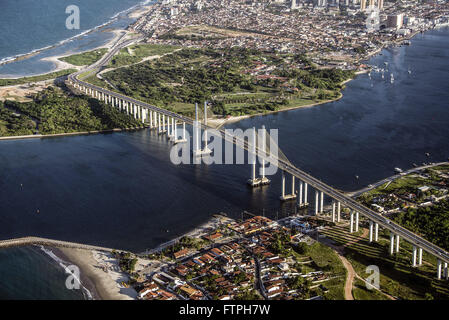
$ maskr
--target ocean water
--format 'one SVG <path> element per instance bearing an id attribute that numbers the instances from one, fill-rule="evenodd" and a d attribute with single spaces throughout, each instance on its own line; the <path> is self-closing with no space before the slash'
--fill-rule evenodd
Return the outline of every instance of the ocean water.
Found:
<path id="1" fill-rule="evenodd" d="M 15 300 L 19 299 L 24 300 L 32 299 L 49 300 L 83 300 L 89 298 L 88 294 L 80 288 L 80 290 L 70 290 L 66 288 L 65 283 L 67 277 L 62 266 L 48 255 L 43 252 L 39 247 L 32 246 L 30 247 L 10 248 L 0 250 L 0 300 Z"/>
<path id="2" fill-rule="evenodd" d="M 0 77 L 15 77 L 50 72 L 54 68 L 53 63 L 40 60 L 43 58 L 57 55 L 68 54 L 89 50 L 104 44 L 113 38 L 113 34 L 107 30 L 126 28 L 133 20 L 127 17 L 128 9 L 151 2 L 146 0 L 43 0 L 1 0 L 0 5 L 0 63 L 11 60 L 16 57 L 58 44 L 58 46 L 44 51 L 30 58 L 21 61 L 0 65 Z M 80 8 L 80 30 L 70 30 L 66 28 L 66 20 L 69 15 L 65 13 L 67 6 L 74 4 Z"/>
<path id="3" fill-rule="evenodd" d="M 214 213 L 221 211 L 238 218 L 243 210 L 271 216 L 286 214 L 292 207 L 279 204 L 280 186 L 280 175 L 271 176 L 272 184 L 264 188 L 251 190 L 245 185 L 251 171 L 248 165 L 176 166 L 169 161 L 171 142 L 149 130 L 133 132 L 36 140 L 10 141 L 0 142 L 0 212 L 0 239 L 31 235 L 141 251 L 171 239 L 206 221 Z M 360 75 L 348 84 L 340 101 L 318 106 L 247 119 L 228 127 L 248 127 L 265 125 L 269 128 L 279 129 L 279 145 L 288 158 L 297 166 L 335 187 L 348 191 L 358 189 L 368 184 L 393 174 L 393 167 L 409 168 L 415 163 L 445 161 L 449 156 L 449 110 L 447 103 L 449 96 L 449 29 L 431 30 L 414 38 L 410 46 L 394 47 L 371 59 L 369 63 L 386 69 L 384 79 L 377 73 Z M 395 80 L 392 84 L 389 79 L 392 72 Z"/>

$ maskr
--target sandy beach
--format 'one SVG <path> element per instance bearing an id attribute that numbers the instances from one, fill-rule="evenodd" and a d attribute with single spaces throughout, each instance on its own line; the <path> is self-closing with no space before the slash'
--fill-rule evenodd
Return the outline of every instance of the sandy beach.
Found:
<path id="1" fill-rule="evenodd" d="M 117 260 L 113 258 L 111 253 L 96 251 L 91 251 L 82 249 L 58 248 L 67 259 L 68 260 L 79 267 L 81 271 L 81 280 L 84 285 L 84 281 L 91 282 L 94 287 L 93 293 L 94 298 L 105 300 L 131 300 L 136 299 L 137 293 L 133 288 L 129 287 L 128 288 L 124 287 L 119 283 L 123 282 L 127 282 L 129 279 L 125 273 L 121 272 Z M 89 289 L 89 283 L 85 286 Z M 107 268 L 108 272 L 103 271 Z"/>

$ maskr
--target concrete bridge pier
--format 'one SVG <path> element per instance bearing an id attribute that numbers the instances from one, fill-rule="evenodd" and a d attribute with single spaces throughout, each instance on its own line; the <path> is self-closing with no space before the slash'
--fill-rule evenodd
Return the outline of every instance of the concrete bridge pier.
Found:
<path id="1" fill-rule="evenodd" d="M 285 173 L 286 172 L 282 171 L 282 194 L 280 198 L 281 202 L 282 201 L 292 200 L 296 198 L 295 187 L 295 178 L 292 174 L 292 190 L 290 194 L 286 194 L 285 191 Z"/>
<path id="2" fill-rule="evenodd" d="M 449 280 L 449 271 L 447 267 L 447 262 L 445 262 L 444 265 L 444 278 L 447 280 Z"/>
<path id="3" fill-rule="evenodd" d="M 166 121 L 167 129 L 167 138 L 168 140 L 172 140 L 172 134 L 171 119 L 168 115 L 167 117 L 167 123 Z"/>
<path id="4" fill-rule="evenodd" d="M 334 222 L 335 224 L 336 216 L 335 218 L 336 210 L 336 205 L 335 200 L 332 200 L 332 222 Z"/>
<path id="5" fill-rule="evenodd" d="M 297 205 L 300 209 L 303 205 L 303 183 L 300 179 L 299 181 L 299 187 L 297 199 Z"/>
<path id="6" fill-rule="evenodd" d="M 418 248 L 418 266 L 421 266 L 422 264 L 422 248 Z"/>
<path id="7" fill-rule="evenodd" d="M 390 255 L 394 255 L 395 250 L 397 254 L 399 252 L 399 248 L 400 240 L 399 235 L 396 235 L 392 232 L 391 231 L 390 238 Z M 396 250 L 395 249 L 395 242 L 396 244 Z"/>
<path id="8" fill-rule="evenodd" d="M 161 130 L 161 132 L 159 133 L 163 134 L 167 132 L 166 127 L 165 114 L 162 114 Z"/>
<path id="9" fill-rule="evenodd" d="M 254 126 L 253 130 L 252 141 L 252 145 L 251 152 L 248 153 L 249 162 L 251 163 L 251 178 L 246 182 L 252 187 L 256 187 L 260 185 L 261 181 L 259 178 L 256 178 L 256 163 L 257 159 L 256 154 L 256 135 L 255 133 L 256 131 Z"/>
<path id="10" fill-rule="evenodd" d="M 371 243 L 373 240 L 373 232 L 374 230 L 373 221 L 370 220 L 369 223 L 369 242 Z"/>
<path id="11" fill-rule="evenodd" d="M 337 222 L 340 222 L 341 218 L 341 204 L 338 200 L 337 205 Z"/>
<path id="12" fill-rule="evenodd" d="M 396 235 L 396 253 L 399 253 L 400 247 L 400 236 L 398 235 Z"/>
<path id="13" fill-rule="evenodd" d="M 162 134 L 161 121 L 161 115 L 162 114 L 158 113 L 158 134 Z"/>
<path id="14" fill-rule="evenodd" d="M 353 233 L 354 221 L 354 212 L 355 211 L 351 210 L 350 215 L 350 233 Z"/>
<path id="15" fill-rule="evenodd" d="M 305 181 L 304 186 L 304 206 L 308 206 L 309 205 L 308 200 L 308 185 Z"/>
<path id="16" fill-rule="evenodd" d="M 148 118 L 148 114 L 149 110 L 145 108 L 143 108 L 141 107 L 142 117 L 141 119 L 143 124 L 144 123 L 146 122 Z"/>
<path id="17" fill-rule="evenodd" d="M 412 253 L 412 266 L 415 267 L 417 266 L 417 248 L 414 244 L 413 246 Z"/>
<path id="18" fill-rule="evenodd" d="M 322 214 L 324 210 L 324 193 L 325 192 L 321 191 L 320 203 L 320 207 L 319 212 Z"/>
<path id="19" fill-rule="evenodd" d="M 395 235 L 392 233 L 390 233 L 390 255 L 393 255 L 394 253 L 394 239 Z"/>
<path id="20" fill-rule="evenodd" d="M 441 280 L 442 270 L 442 261 L 438 259 L 437 262 L 437 279 L 440 280 Z"/>
<path id="21" fill-rule="evenodd" d="M 182 137 L 183 138 L 179 139 L 179 134 L 177 133 L 177 129 L 176 120 L 175 122 L 175 128 L 174 126 L 175 138 L 174 142 L 175 144 L 179 143 L 183 143 L 187 142 L 186 135 L 185 136 L 186 132 L 185 127 L 185 122 L 183 122 Z"/>
<path id="22" fill-rule="evenodd" d="M 319 192 L 316 188 L 315 193 L 315 215 L 318 215 L 319 209 Z"/>
<path id="23" fill-rule="evenodd" d="M 355 232 L 358 232 L 359 230 L 359 212 L 355 212 Z"/>
<path id="24" fill-rule="evenodd" d="M 378 242 L 378 235 L 379 227 L 378 223 L 374 223 L 374 241 L 377 242 Z"/>

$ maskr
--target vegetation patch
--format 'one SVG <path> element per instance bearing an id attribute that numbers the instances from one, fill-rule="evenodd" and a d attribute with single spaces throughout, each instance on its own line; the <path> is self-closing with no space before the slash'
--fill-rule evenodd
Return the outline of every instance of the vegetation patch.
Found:
<path id="1" fill-rule="evenodd" d="M 14 110 L 30 118 L 38 119 L 39 125 L 39 133 L 44 134 L 50 134 L 104 130 L 118 128 L 139 127 L 143 125 L 140 122 L 111 106 L 87 96 L 75 96 L 69 95 L 58 88 L 50 87 L 49 88 L 35 95 L 32 102 L 21 103 L 13 101 L 5 101 L 4 104 L 10 110 Z"/>
<path id="2" fill-rule="evenodd" d="M 80 66 L 90 65 L 98 61 L 99 60 L 105 55 L 108 50 L 107 48 L 103 48 L 95 50 L 86 52 L 65 57 L 59 58 L 59 60 L 69 63 L 73 65 Z"/>
<path id="3" fill-rule="evenodd" d="M 36 82 L 53 79 L 59 77 L 68 75 L 77 71 L 76 69 L 67 69 L 56 72 L 54 72 L 46 74 L 35 76 L 26 77 L 14 79 L 0 79 L 0 86 L 9 86 L 23 84 Z"/>

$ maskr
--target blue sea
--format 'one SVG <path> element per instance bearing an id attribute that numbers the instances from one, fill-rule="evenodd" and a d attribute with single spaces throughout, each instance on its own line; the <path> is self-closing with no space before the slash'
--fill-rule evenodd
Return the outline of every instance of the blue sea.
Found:
<path id="1" fill-rule="evenodd" d="M 153 1 L 146 0 L 30 0 L 0 0 L 0 78 L 40 74 L 50 72 L 55 68 L 51 61 L 41 61 L 42 58 L 60 55 L 67 55 L 92 49 L 105 44 L 113 38 L 112 29 L 124 29 L 134 20 L 128 17 L 128 13 L 133 9 L 141 5 L 148 4 Z M 70 5 L 75 5 L 79 7 L 80 13 L 80 29 L 70 30 L 66 28 L 66 20 L 69 16 L 66 12 L 66 8 Z M 30 58 L 10 63 L 1 64 L 34 52 L 39 52 Z"/>

